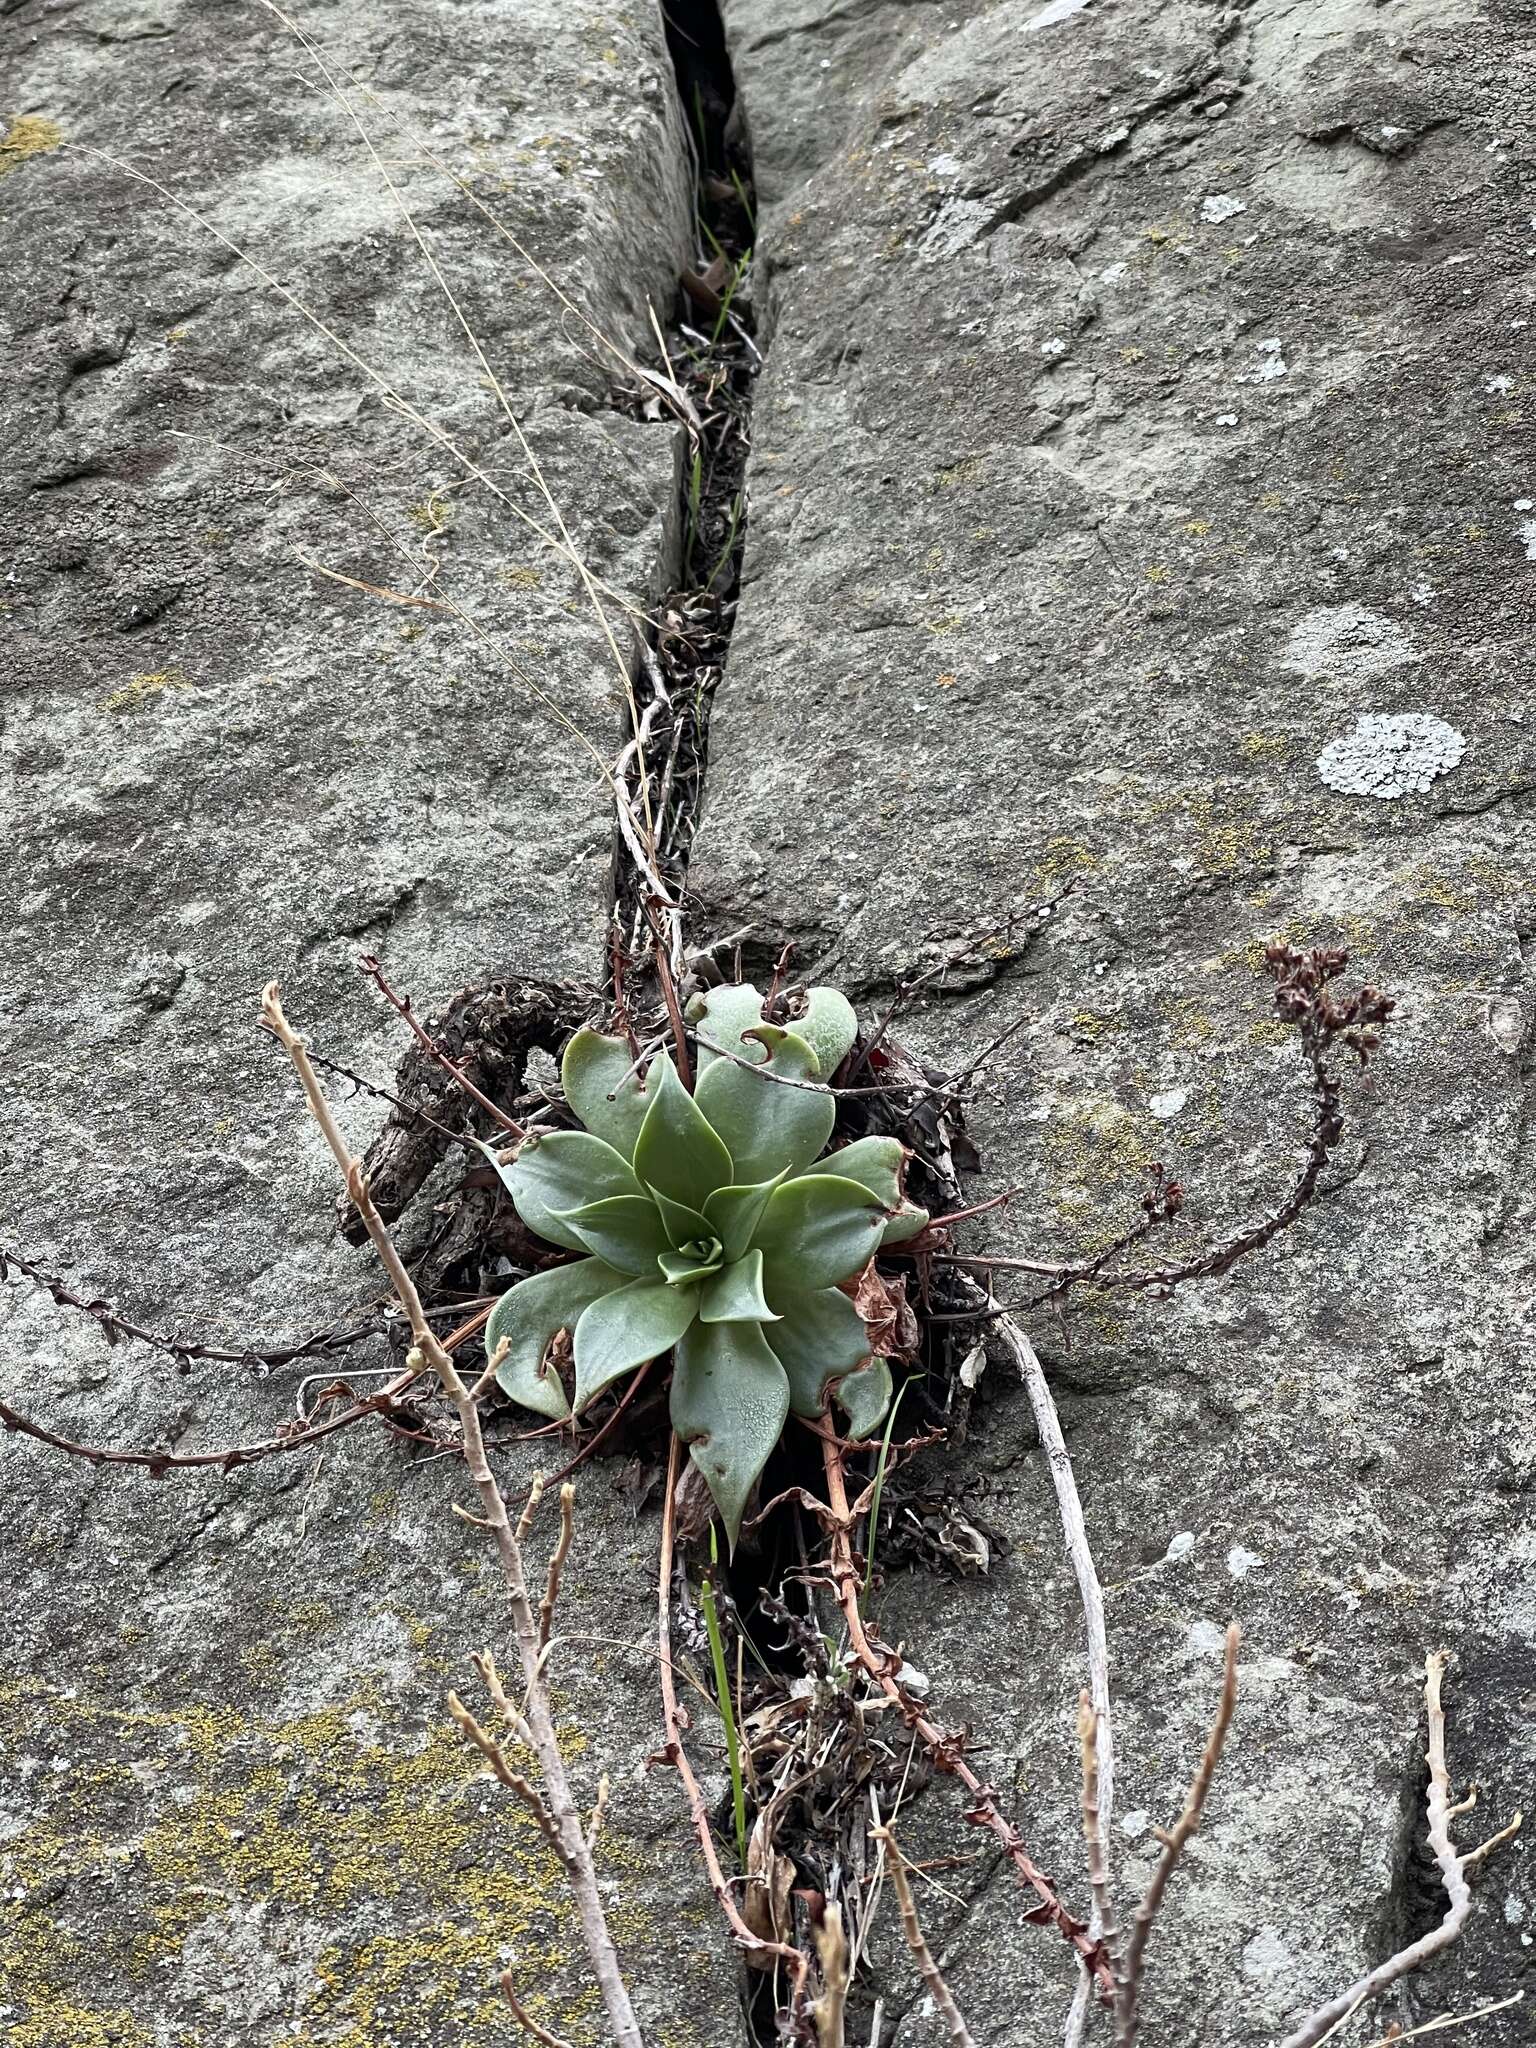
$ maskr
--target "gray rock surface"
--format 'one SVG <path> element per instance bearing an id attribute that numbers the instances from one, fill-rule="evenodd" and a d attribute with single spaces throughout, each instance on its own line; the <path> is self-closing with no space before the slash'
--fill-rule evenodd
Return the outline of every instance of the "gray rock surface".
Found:
<path id="1" fill-rule="evenodd" d="M 260 985 L 276 974 L 317 1045 L 379 1081 L 390 1079 L 402 1038 L 353 962 L 369 946 L 423 1003 L 511 966 L 588 977 L 598 971 L 612 828 L 592 762 L 532 697 L 528 680 L 609 755 L 620 727 L 614 671 L 575 579 L 526 519 L 550 525 L 501 410 L 361 139 L 296 41 L 258 5 L 23 0 L 0 24 L 0 290 L 7 370 L 0 406 L 5 563 L 0 710 L 9 888 L 1 936 L 3 1238 L 144 1322 L 233 1347 L 274 1344 L 378 1301 L 371 1261 L 333 1239 L 330 1168 L 280 1059 L 254 1028 Z M 445 1686 L 473 1687 L 465 1653 L 503 1638 L 503 1605 L 481 1541 L 448 1511 L 465 1490 L 452 1465 L 362 1430 L 316 1455 L 224 1476 L 93 1473 L 10 1439 L 3 1444 L 4 1788 L 0 1793 L 0 2036 L 16 2048 L 478 2044 L 506 2038 L 493 1970 L 508 1952 L 542 2013 L 575 2041 L 597 2038 L 561 1887 L 524 1819 L 488 1793 L 442 1713 Z M 355 101 L 482 343 L 587 559 L 621 605 L 646 605 L 667 569 L 676 441 L 609 408 L 616 367 L 592 333 L 643 347 L 649 301 L 666 311 L 691 234 L 690 180 L 660 24 L 652 8 L 419 3 L 311 8 L 304 24 L 369 90 Z M 650 1548 L 602 1487 L 584 1524 L 567 1625 L 596 1636 L 561 1693 L 587 1798 L 604 1766 L 617 1784 L 608 1860 L 619 1929 L 655 2039 L 707 2045 L 733 1995 L 682 1840 L 672 1785 L 630 1782 L 657 1737 L 648 1669 L 615 1647 L 650 1627 Z M 12 1285 L 2 1303 L 5 1395 L 70 1436 L 190 1449 L 262 1436 L 294 1409 L 305 1364 L 260 1382 L 237 1366 L 200 1365 L 189 1375 Z M 424 152 L 454 166 L 569 296 L 564 305 Z M 363 1100 L 346 1111 L 360 1138 L 379 1118 Z M 387 602 L 359 583 L 462 608 Z M 296 299 L 377 374 L 332 347 Z"/>
<path id="2" fill-rule="evenodd" d="M 1144 1878 L 1201 1746 L 1229 1615 L 1245 1624 L 1239 1727 L 1208 1818 L 1155 1939 L 1146 2038 L 1169 2046 L 1267 2042 L 1441 1910 L 1418 1855 L 1423 1652 L 1452 1647 L 1451 1770 L 1483 1793 L 1468 1842 L 1530 1804 L 1536 1769 L 1530 1498 L 1533 1475 L 1530 1078 L 1532 501 L 1531 52 L 1518 10 L 1390 5 L 851 5 L 725 0 L 735 63 L 767 198 L 768 364 L 758 405 L 746 593 L 715 722 L 694 881 L 722 913 L 872 998 L 979 935 L 911 1030 L 950 1066 L 1023 1014 L 1029 1027 L 992 1065 L 975 1120 L 992 1187 L 1025 1190 L 986 1234 L 995 1249 L 1050 1258 L 1104 1242 L 1136 1217 L 1143 1161 L 1162 1158 L 1189 1188 L 1178 1245 L 1264 1207 L 1293 1173 L 1307 1119 L 1299 1062 L 1255 971 L 1264 939 L 1340 943 L 1401 1002 L 1384 1055 L 1350 1091 L 1349 1183 L 1229 1280 L 1034 1324 L 1058 1391 L 1108 1595 L 1119 1704 L 1116 1852 L 1127 1894 Z M 972 1489 L 1014 1554 L 942 1599 L 918 1576 L 892 1582 L 883 1626 L 929 1674 L 940 1709 L 977 1730 L 1043 1861 L 1081 1883 L 1072 1718 L 1081 1672 L 1074 1598 L 1025 1402 L 996 1383 L 969 1440 L 936 1467 L 936 1491 Z M 962 1918 L 929 1901 L 977 2041 L 1001 2048 L 1059 2038 L 1071 1972 L 988 1861 L 945 1881 L 975 1898 Z M 1455 1953 L 1344 2039 L 1530 1990 L 1536 1883 L 1524 1848 L 1485 1870 L 1472 1925 Z M 1424 791 L 1389 801 L 1329 789 L 1317 759 L 1367 714 L 1430 713 L 1466 737 L 1464 757 Z M 1072 894 L 1033 942 L 1007 920 L 1072 883 Z M 893 2033 L 900 2048 L 943 2038 L 915 1996 Z M 1490 2045 L 1529 2037 L 1511 2010 L 1478 2026 Z"/>
<path id="3" fill-rule="evenodd" d="M 1348 1183 L 1231 1280 L 1033 1325 L 1057 1387 L 1108 1592 L 1118 1701 L 1117 1861 L 1132 1892 L 1199 1752 L 1229 1614 L 1246 1625 L 1239 1727 L 1208 1818 L 1155 1940 L 1146 2040 L 1172 2048 L 1264 2042 L 1439 1910 L 1415 1854 L 1423 1650 L 1453 1646 L 1452 1771 L 1483 1791 L 1468 1839 L 1528 1804 L 1536 1774 L 1531 1395 L 1529 643 L 1536 488 L 1529 429 L 1531 62 L 1518 11 L 1330 0 L 1307 8 L 724 0 L 763 195 L 768 311 L 746 597 L 716 715 L 696 878 L 704 897 L 870 998 L 978 935 L 909 1030 L 946 1063 L 1029 1017 L 990 1069 L 973 1117 L 992 1186 L 1026 1190 L 978 1240 L 1047 1257 L 1102 1243 L 1135 1215 L 1145 1159 L 1163 1158 L 1190 1191 L 1175 1247 L 1262 1208 L 1292 1173 L 1308 1105 L 1255 969 L 1264 938 L 1339 941 L 1402 1001 L 1383 1056 L 1349 1095 Z M 277 1341 L 377 1299 L 370 1266 L 329 1233 L 329 1169 L 252 1017 L 271 973 L 323 1048 L 383 1080 L 400 1041 L 352 966 L 364 944 L 424 1000 L 504 967 L 595 973 L 611 838 L 590 762 L 530 699 L 528 676 L 606 750 L 619 718 L 602 640 L 556 553 L 503 416 L 358 135 L 281 26 L 251 6 L 24 2 L 0 21 L 6 573 L 0 720 L 13 899 L 1 933 L 4 1236 L 140 1317 L 236 1346 Z M 7 1441 L 0 1551 L 9 1594 L 0 1750 L 0 2028 L 17 2048 L 479 2047 L 506 2035 L 488 1986 L 506 1952 L 574 2043 L 601 2038 L 560 1886 L 523 1823 L 472 1777 L 440 1704 L 503 1611 L 449 1463 L 355 1431 L 319 1458 L 211 1479 L 95 1474 Z M 621 603 L 643 604 L 669 563 L 674 437 L 611 411 L 599 331 L 637 350 L 688 249 L 688 178 L 654 12 L 418 0 L 321 8 L 304 23 L 454 165 L 569 292 L 563 307 L 407 136 L 359 102 L 531 438 L 581 549 Z M 991 1371 L 968 1440 L 934 1457 L 931 1486 L 1009 1540 L 981 1580 L 895 1573 L 880 1608 L 948 1719 L 969 1723 L 1041 1859 L 1082 1893 L 1072 1718 L 1080 1672 L 1075 1604 L 1027 1408 Z M 649 2038 L 679 2048 L 739 2038 L 731 1974 L 666 1782 L 636 1776 L 657 1735 L 647 1659 L 652 1541 L 603 1477 L 587 1482 L 560 1698 L 586 1787 L 616 1777 L 607 1871 Z M 6 1396 L 90 1440 L 199 1446 L 262 1434 L 309 1370 L 176 1369 L 15 1287 L 1 1304 Z M 978 2043 L 1059 2039 L 1071 1972 L 985 1857 L 925 1902 Z M 1395 2006 L 1405 2024 L 1528 1986 L 1536 1884 L 1524 1850 L 1488 1869 L 1468 1936 Z M 1442 719 L 1467 745 L 1427 789 L 1388 800 L 1331 789 L 1316 763 L 1365 716 Z M 196 219 L 88 150 L 129 160 L 255 257 L 450 440 L 435 441 Z M 885 1926 L 886 2048 L 942 2038 Z M 940 1792 L 912 1808 L 913 1853 L 972 1847 Z M 371 596 L 358 583 L 463 606 L 475 619 Z M 1009 920 L 1072 886 L 1045 930 Z M 1525 2037 L 1509 2012 L 1475 2035 L 1496 2048 Z"/>

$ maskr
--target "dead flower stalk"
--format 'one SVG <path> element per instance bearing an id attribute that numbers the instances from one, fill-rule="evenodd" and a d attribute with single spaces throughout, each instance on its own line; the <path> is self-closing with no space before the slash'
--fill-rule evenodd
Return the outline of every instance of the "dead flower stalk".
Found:
<path id="1" fill-rule="evenodd" d="M 511 1609 L 514 1636 L 526 1686 L 520 1719 L 540 1768 L 540 1784 L 535 1788 L 507 1765 L 499 1745 L 461 1708 L 460 1724 L 496 1770 L 499 1757 L 514 1790 L 526 1803 L 560 1859 L 577 1906 L 582 1935 L 617 2048 L 644 2048 L 601 1899 L 591 1846 L 572 1793 L 558 1742 L 544 1667 L 541 1622 L 528 1590 L 521 1547 L 502 1493 L 487 1460 L 477 1405 L 450 1355 L 431 1328 L 415 1286 L 375 1206 L 359 1161 L 352 1155 L 322 1091 L 302 1041 L 283 1012 L 277 983 L 263 993 L 263 1017 L 292 1059 L 311 1110 L 344 1177 L 345 1184 L 410 1324 L 414 1361 L 423 1361 L 434 1371 L 459 1420 L 466 1463 L 480 1501 L 483 1524 L 494 1538 Z M 558 1570 L 551 1569 L 552 1587 L 558 1589 Z"/>
<path id="2" fill-rule="evenodd" d="M 828 1431 L 819 1429 L 829 1504 L 824 1518 L 828 1532 L 830 1576 L 853 1652 L 861 1667 L 898 1710 L 930 1754 L 936 1768 L 961 1780 L 975 1802 L 965 1816 L 971 1824 L 988 1828 L 1002 1846 L 1022 1883 L 1035 1893 L 1039 1902 L 1026 1917 L 1057 1929 L 1110 1996 L 1116 1983 L 1102 1942 L 1066 1908 L 1049 1876 L 1030 1857 L 1019 1831 L 1000 1809 L 994 1788 L 982 1782 L 965 1758 L 956 1737 L 937 1726 L 899 1682 L 900 1659 L 892 1652 L 875 1648 L 866 1629 L 858 1602 L 863 1580 L 853 1555 L 854 1512 L 848 1501 L 844 1471 L 845 1446 Z"/>

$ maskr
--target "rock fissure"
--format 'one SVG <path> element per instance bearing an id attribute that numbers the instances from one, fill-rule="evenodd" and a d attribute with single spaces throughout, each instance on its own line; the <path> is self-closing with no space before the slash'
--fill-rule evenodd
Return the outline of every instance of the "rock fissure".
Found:
<path id="1" fill-rule="evenodd" d="M 683 420 L 681 456 L 666 538 L 663 591 L 647 628 L 634 679 L 635 711 L 624 734 L 625 785 L 632 819 L 646 835 L 655 875 L 680 903 L 686 888 L 691 847 L 702 804 L 711 706 L 723 677 L 737 610 L 749 515 L 746 474 L 754 393 L 763 358 L 756 339 L 751 290 L 755 204 L 750 148 L 736 110 L 736 88 L 716 0 L 689 0 L 663 11 L 693 189 L 695 244 L 692 262 L 682 275 L 655 389 L 629 393 L 629 401 L 655 417 L 669 401 Z M 646 931 L 648 883 L 620 832 L 616 841 L 613 890 L 616 921 L 628 944 L 639 945 Z"/>

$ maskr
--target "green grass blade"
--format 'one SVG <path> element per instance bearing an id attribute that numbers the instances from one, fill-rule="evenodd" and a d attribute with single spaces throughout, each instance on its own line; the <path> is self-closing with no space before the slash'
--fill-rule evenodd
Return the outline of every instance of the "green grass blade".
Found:
<path id="1" fill-rule="evenodd" d="M 745 1793 L 738 1731 L 726 1664 L 722 1635 L 711 1581 L 706 1577 L 702 1583 L 701 1598 L 710 1648 L 718 1704 L 724 1726 L 732 1791 L 735 1832 L 740 1868 L 745 1872 L 747 1860 L 747 1831 Z M 716 1558 L 713 1526 L 711 1532 L 712 1563 Z"/>
<path id="2" fill-rule="evenodd" d="M 860 1597 L 861 1610 L 870 1587 L 874 1564 L 879 1512 L 894 1427 L 903 1396 L 911 1382 L 907 1379 L 898 1390 L 883 1434 L 874 1482 L 869 1513 L 869 1537 L 866 1555 L 866 1567 Z"/>

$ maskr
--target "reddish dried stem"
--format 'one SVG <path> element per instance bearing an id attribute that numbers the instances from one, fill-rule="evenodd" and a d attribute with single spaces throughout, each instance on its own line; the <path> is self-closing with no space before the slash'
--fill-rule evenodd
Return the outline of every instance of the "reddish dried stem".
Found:
<path id="1" fill-rule="evenodd" d="M 0 1400 L 0 1426 L 10 1433 L 24 1435 L 93 1465 L 121 1465 L 147 1469 L 157 1478 L 167 1470 L 218 1467 L 227 1471 L 301 1448 L 376 1414 L 387 1414 L 405 1390 L 428 1369 L 424 1366 L 404 1369 L 385 1388 L 326 1421 L 265 1440 L 198 1453 L 181 1454 L 149 1449 L 122 1450 L 80 1443 L 49 1430 Z M 442 1341 L 445 1350 L 452 1352 L 483 1327 L 492 1311 L 485 1309 Z"/>
<path id="2" fill-rule="evenodd" d="M 362 955 L 358 964 L 409 1027 L 425 1051 L 455 1082 L 467 1095 L 484 1109 L 503 1130 L 520 1140 L 526 1135 L 525 1129 L 480 1090 L 429 1034 L 416 1017 L 409 999 L 400 997 L 385 977 L 380 963 L 374 955 Z"/>
<path id="3" fill-rule="evenodd" d="M 1029 1916 L 1056 1927 L 1095 1976 L 1107 2001 L 1114 1996 L 1115 1979 L 1103 1945 L 1064 1905 L 1052 1881 L 1031 1859 L 1015 1826 L 1002 1814 L 993 1791 L 972 1771 L 953 1738 L 931 1721 L 912 1697 L 903 1690 L 891 1668 L 894 1658 L 877 1652 L 868 1640 L 859 1606 L 862 1578 L 854 1561 L 852 1543 L 854 1517 L 848 1502 L 843 1469 L 844 1445 L 828 1433 L 819 1430 L 828 1492 L 831 1577 L 854 1652 L 864 1670 L 898 1709 L 929 1752 L 937 1769 L 958 1777 L 976 1801 L 968 1819 L 989 1829 L 1003 1847 L 1023 1883 L 1036 1893 L 1041 1903 Z"/>

